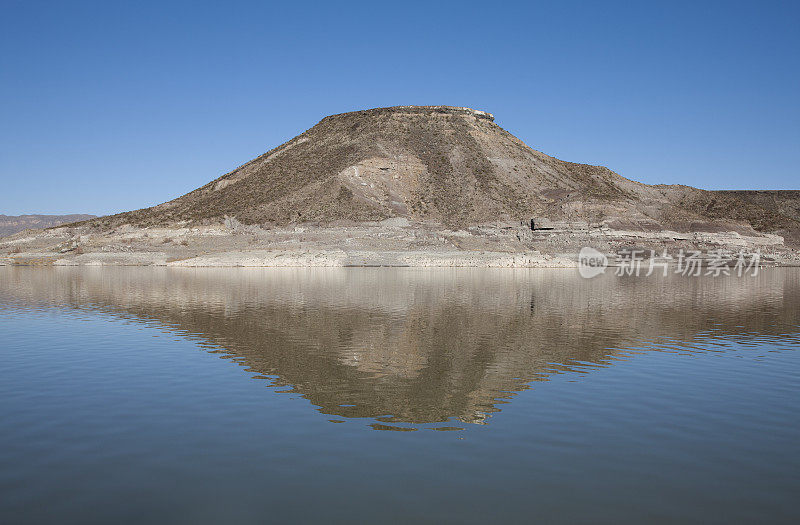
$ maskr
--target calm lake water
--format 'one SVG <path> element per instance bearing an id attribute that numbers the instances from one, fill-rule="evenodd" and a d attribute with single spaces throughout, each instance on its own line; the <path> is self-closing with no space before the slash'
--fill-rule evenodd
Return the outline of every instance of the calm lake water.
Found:
<path id="1" fill-rule="evenodd" d="M 798 523 L 800 485 L 800 269 L 765 269 L 758 277 L 603 277 L 584 281 L 575 270 L 279 269 L 0 268 L 0 523 L 265 523 L 285 520 L 330 522 L 703 523 Z"/>

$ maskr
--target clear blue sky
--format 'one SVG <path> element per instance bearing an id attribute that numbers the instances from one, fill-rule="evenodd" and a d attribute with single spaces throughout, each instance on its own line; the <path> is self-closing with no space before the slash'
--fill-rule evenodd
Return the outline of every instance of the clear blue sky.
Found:
<path id="1" fill-rule="evenodd" d="M 496 122 L 536 149 L 565 160 L 604 165 L 632 179 L 650 183 L 682 183 L 704 188 L 800 189 L 800 2 L 619 2 L 371 2 L 367 3 L 253 2 L 49 2 L 0 0 L 0 213 L 111 213 L 161 203 L 195 188 L 309 128 L 325 115 L 365 108 L 406 104 L 467 106 L 495 113 Z"/>

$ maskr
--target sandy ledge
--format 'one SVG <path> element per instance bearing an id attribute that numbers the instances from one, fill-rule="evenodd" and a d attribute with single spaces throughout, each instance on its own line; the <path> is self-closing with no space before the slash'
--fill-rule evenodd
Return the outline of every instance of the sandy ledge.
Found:
<path id="1" fill-rule="evenodd" d="M 785 245 L 782 237 L 769 234 L 744 235 L 738 232 L 654 232 L 615 230 L 604 227 L 575 226 L 545 231 L 533 231 L 521 224 L 493 223 L 452 231 L 398 219 L 350 226 L 325 227 L 306 225 L 267 229 L 236 224 L 193 227 L 140 228 L 124 226 L 111 231 L 93 231 L 86 227 L 61 227 L 45 230 L 28 230 L 0 240 L 0 265 L 106 266 L 235 267 L 354 267 L 362 266 L 431 267 L 576 268 L 579 250 L 587 245 L 609 255 L 628 248 L 674 254 L 682 250 L 696 250 L 706 253 L 716 250 L 760 252 L 768 265 L 800 265 L 800 250 Z"/>

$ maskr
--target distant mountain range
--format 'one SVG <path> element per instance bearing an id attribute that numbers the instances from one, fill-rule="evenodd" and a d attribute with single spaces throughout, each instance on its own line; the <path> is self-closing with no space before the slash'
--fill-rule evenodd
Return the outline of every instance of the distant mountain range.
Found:
<path id="1" fill-rule="evenodd" d="M 35 214 L 27 215 L 10 216 L 0 214 L 0 237 L 8 236 L 26 229 L 41 229 L 89 219 L 97 217 L 95 215 L 87 214 L 51 215 L 39 215 Z"/>

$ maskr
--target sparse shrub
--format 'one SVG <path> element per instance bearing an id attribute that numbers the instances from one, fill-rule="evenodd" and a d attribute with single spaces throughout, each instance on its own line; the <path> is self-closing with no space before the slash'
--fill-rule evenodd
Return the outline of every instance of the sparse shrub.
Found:
<path id="1" fill-rule="evenodd" d="M 354 195 L 351 189 L 345 186 L 341 186 L 339 189 L 338 200 L 344 202 L 348 202 L 352 200 Z"/>
<path id="2" fill-rule="evenodd" d="M 189 243 L 187 239 L 184 239 L 179 243 L 184 246 L 189 246 Z"/>

